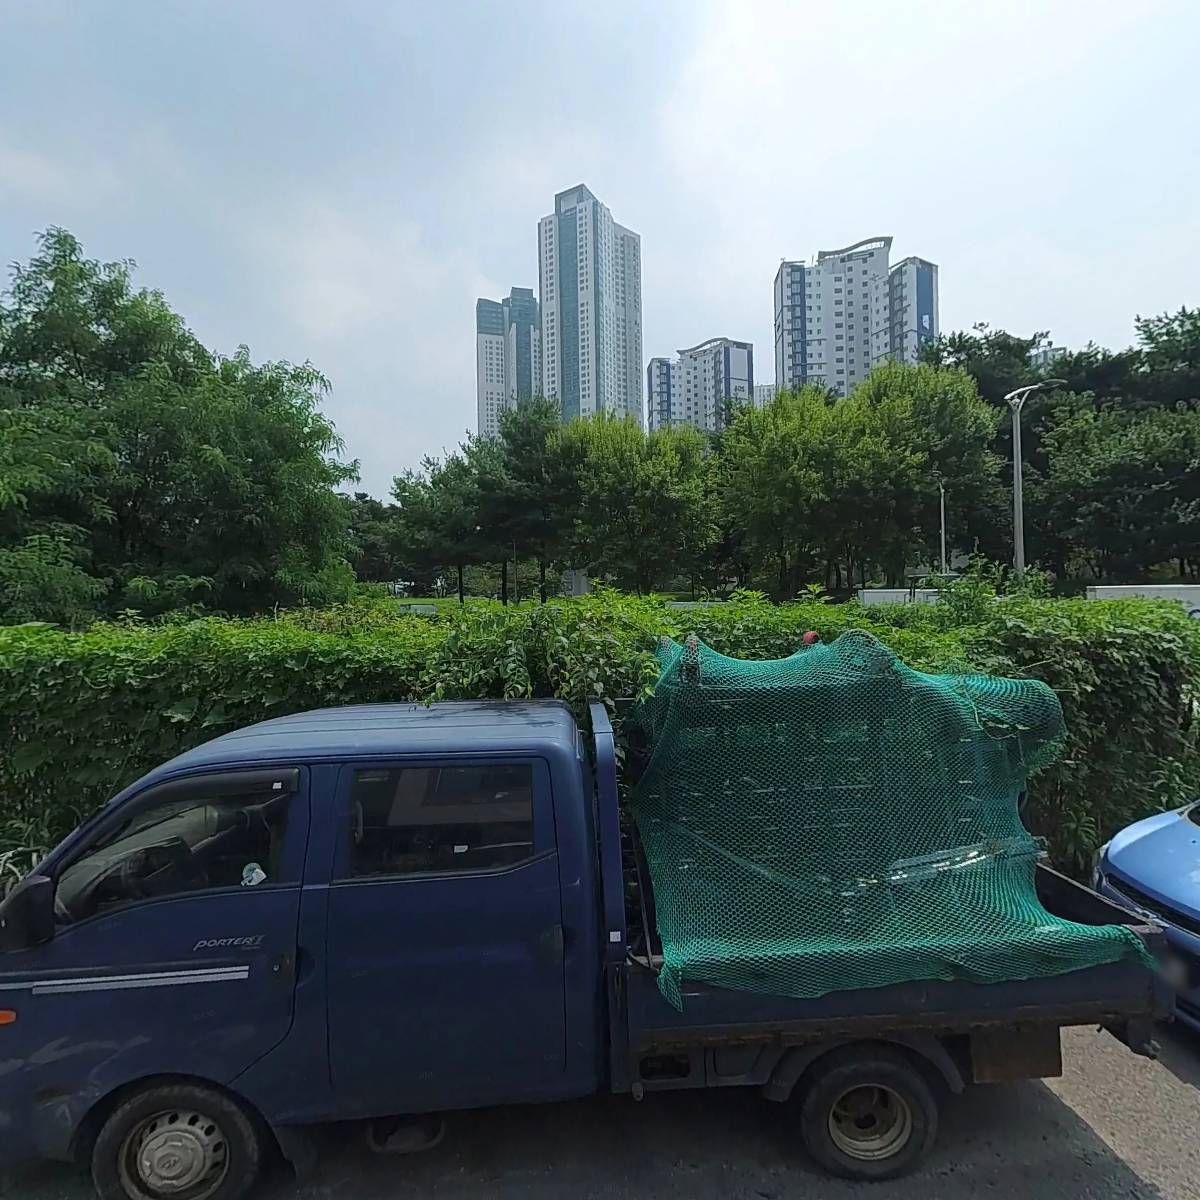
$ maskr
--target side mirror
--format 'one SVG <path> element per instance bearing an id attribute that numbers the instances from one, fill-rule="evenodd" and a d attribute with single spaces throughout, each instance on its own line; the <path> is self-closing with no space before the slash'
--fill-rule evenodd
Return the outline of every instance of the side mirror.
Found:
<path id="1" fill-rule="evenodd" d="M 50 940 L 55 932 L 54 907 L 54 881 L 45 876 L 31 875 L 20 882 L 0 905 L 0 951 L 16 951 L 30 948 Z"/>

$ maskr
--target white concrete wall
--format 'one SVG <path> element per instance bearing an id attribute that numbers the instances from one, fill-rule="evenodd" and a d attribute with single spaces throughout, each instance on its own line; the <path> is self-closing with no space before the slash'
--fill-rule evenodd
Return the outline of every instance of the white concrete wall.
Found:
<path id="1" fill-rule="evenodd" d="M 929 604 L 938 603 L 938 589 L 918 589 L 911 591 L 907 588 L 881 588 L 879 589 L 863 589 L 857 592 L 857 598 L 862 604 L 875 606 L 880 605 L 915 603 Z"/>
<path id="2" fill-rule="evenodd" d="M 752 348 L 733 345 L 730 349 L 730 378 L 724 381 L 726 390 L 733 399 L 744 402 L 751 401 Z"/>

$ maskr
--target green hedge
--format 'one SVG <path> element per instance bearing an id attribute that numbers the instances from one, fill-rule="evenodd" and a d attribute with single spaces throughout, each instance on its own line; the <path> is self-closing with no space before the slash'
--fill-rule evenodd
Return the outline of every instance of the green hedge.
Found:
<path id="1" fill-rule="evenodd" d="M 208 620 L 172 625 L 102 625 L 80 634 L 30 626 L 0 628 L 0 867 L 20 868 L 123 785 L 165 758 L 227 730 L 268 717 L 319 706 L 384 700 L 557 695 L 584 711 L 588 699 L 599 696 L 615 708 L 653 682 L 655 638 L 695 632 L 713 647 L 735 657 L 764 658 L 791 653 L 809 628 L 828 639 L 851 627 L 871 630 L 917 668 L 1031 675 L 1046 680 L 1062 698 L 1070 735 L 1063 760 L 1034 779 L 1028 813 L 1034 830 L 1047 836 L 1056 861 L 1080 870 L 1100 842 L 1128 820 L 1188 799 L 1198 780 L 1193 710 L 1200 692 L 1200 626 L 1172 604 L 1146 601 L 1107 602 L 980 599 L 969 612 L 961 606 L 884 609 L 814 603 L 773 606 L 751 596 L 710 608 L 668 609 L 658 602 L 606 594 L 540 606 L 477 602 L 430 617 L 397 615 L 393 605 L 378 602 L 257 621 Z"/>

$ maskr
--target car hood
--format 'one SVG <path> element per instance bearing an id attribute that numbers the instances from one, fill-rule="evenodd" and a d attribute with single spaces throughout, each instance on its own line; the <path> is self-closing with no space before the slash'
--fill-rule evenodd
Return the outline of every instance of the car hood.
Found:
<path id="1" fill-rule="evenodd" d="M 1190 805 L 1185 809 L 1156 815 L 1131 825 L 1112 838 L 1104 858 L 1119 877 L 1123 877 L 1143 891 L 1200 919 L 1200 827 L 1186 815 L 1196 805 Z"/>

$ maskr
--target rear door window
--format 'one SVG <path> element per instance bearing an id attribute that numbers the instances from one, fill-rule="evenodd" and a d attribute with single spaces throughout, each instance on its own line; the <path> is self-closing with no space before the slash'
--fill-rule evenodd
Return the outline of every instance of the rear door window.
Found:
<path id="1" fill-rule="evenodd" d="M 392 768 L 366 768 L 354 770 L 350 810 L 350 846 L 346 871 L 351 878 L 494 870 L 519 864 L 534 856 L 534 769 L 530 763 L 491 762 L 475 764 L 423 764 Z"/>

